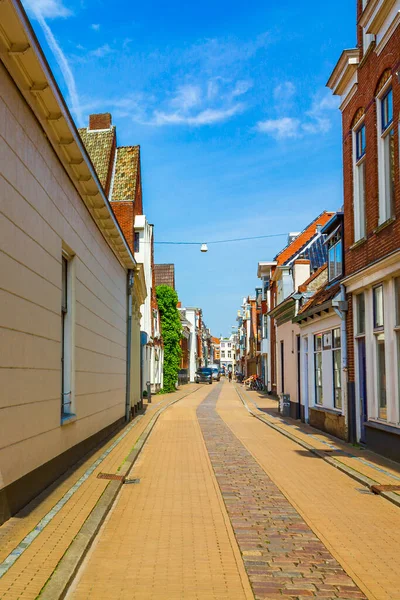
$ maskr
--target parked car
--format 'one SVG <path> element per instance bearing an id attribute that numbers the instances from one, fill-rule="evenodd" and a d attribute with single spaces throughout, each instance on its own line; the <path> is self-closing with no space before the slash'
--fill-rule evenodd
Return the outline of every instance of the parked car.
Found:
<path id="1" fill-rule="evenodd" d="M 212 384 L 213 375 L 212 373 L 212 369 L 207 367 L 202 367 L 204 368 L 200 368 L 196 371 L 195 378 L 195 382 L 198 383 L 207 383 Z"/>
<path id="2" fill-rule="evenodd" d="M 220 376 L 225 376 L 225 371 L 224 369 L 221 369 L 219 370 Z"/>
<path id="3" fill-rule="evenodd" d="M 220 373 L 218 368 L 212 368 L 212 376 L 213 380 L 220 381 Z"/>

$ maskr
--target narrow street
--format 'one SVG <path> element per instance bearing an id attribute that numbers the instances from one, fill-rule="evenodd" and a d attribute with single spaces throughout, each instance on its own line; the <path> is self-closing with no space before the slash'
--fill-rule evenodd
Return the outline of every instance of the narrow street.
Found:
<path id="1" fill-rule="evenodd" d="M 204 386 L 171 407 L 161 415 L 132 472 L 138 483 L 124 486 L 66 596 L 70 599 L 99 598 L 138 599 L 152 598 L 215 600 L 243 598 L 271 599 L 282 598 L 399 598 L 398 537 L 400 530 L 400 509 L 379 496 L 363 492 L 357 482 L 301 448 L 297 444 L 250 416 L 241 402 L 233 383 L 225 382 L 210 387 Z"/>

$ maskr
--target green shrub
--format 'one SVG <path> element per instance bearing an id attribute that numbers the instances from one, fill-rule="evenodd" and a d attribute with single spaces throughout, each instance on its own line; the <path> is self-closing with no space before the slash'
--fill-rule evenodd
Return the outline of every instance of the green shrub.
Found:
<path id="1" fill-rule="evenodd" d="M 156 287 L 156 293 L 160 315 L 162 335 L 164 346 L 164 360 L 163 373 L 164 377 L 163 392 L 167 393 L 175 391 L 178 378 L 178 372 L 180 367 L 181 353 L 180 341 L 182 336 L 182 328 L 178 308 L 177 310 L 178 298 L 177 293 L 170 287 L 166 285 L 161 285 Z"/>

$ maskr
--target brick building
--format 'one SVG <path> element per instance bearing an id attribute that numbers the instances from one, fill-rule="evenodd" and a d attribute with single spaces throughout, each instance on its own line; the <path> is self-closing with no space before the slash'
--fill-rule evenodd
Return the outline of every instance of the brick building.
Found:
<path id="1" fill-rule="evenodd" d="M 163 385 L 163 347 L 160 328 L 160 321 L 155 289 L 156 289 L 154 255 L 154 228 L 143 213 L 140 146 L 118 146 L 116 128 L 112 123 L 111 113 L 90 114 L 88 127 L 79 129 L 79 133 L 92 162 L 104 191 L 107 195 L 115 216 L 138 263 L 143 265 L 147 296 L 136 316 L 141 320 L 141 348 L 140 371 L 135 375 L 141 380 L 141 393 L 145 390 L 149 381 L 153 391 L 158 391 Z"/>
<path id="2" fill-rule="evenodd" d="M 162 285 L 167 285 L 171 287 L 171 288 L 175 290 L 175 264 L 155 264 L 154 268 L 155 286 Z"/>
<path id="3" fill-rule="evenodd" d="M 400 253 L 399 113 L 400 109 L 400 0 L 357 0 L 357 47 L 343 52 L 328 82 L 333 93 L 340 96 L 343 126 L 343 139 L 345 279 L 348 303 L 347 327 L 348 339 L 348 395 L 351 437 L 388 456 L 400 460 Z"/>

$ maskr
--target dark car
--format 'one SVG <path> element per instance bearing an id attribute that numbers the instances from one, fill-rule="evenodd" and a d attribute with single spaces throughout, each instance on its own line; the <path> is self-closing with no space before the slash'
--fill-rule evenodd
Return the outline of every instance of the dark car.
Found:
<path id="1" fill-rule="evenodd" d="M 203 367 L 204 368 L 200 368 L 196 371 L 195 378 L 195 382 L 198 383 L 207 383 L 212 384 L 212 370 L 211 368 Z"/>

